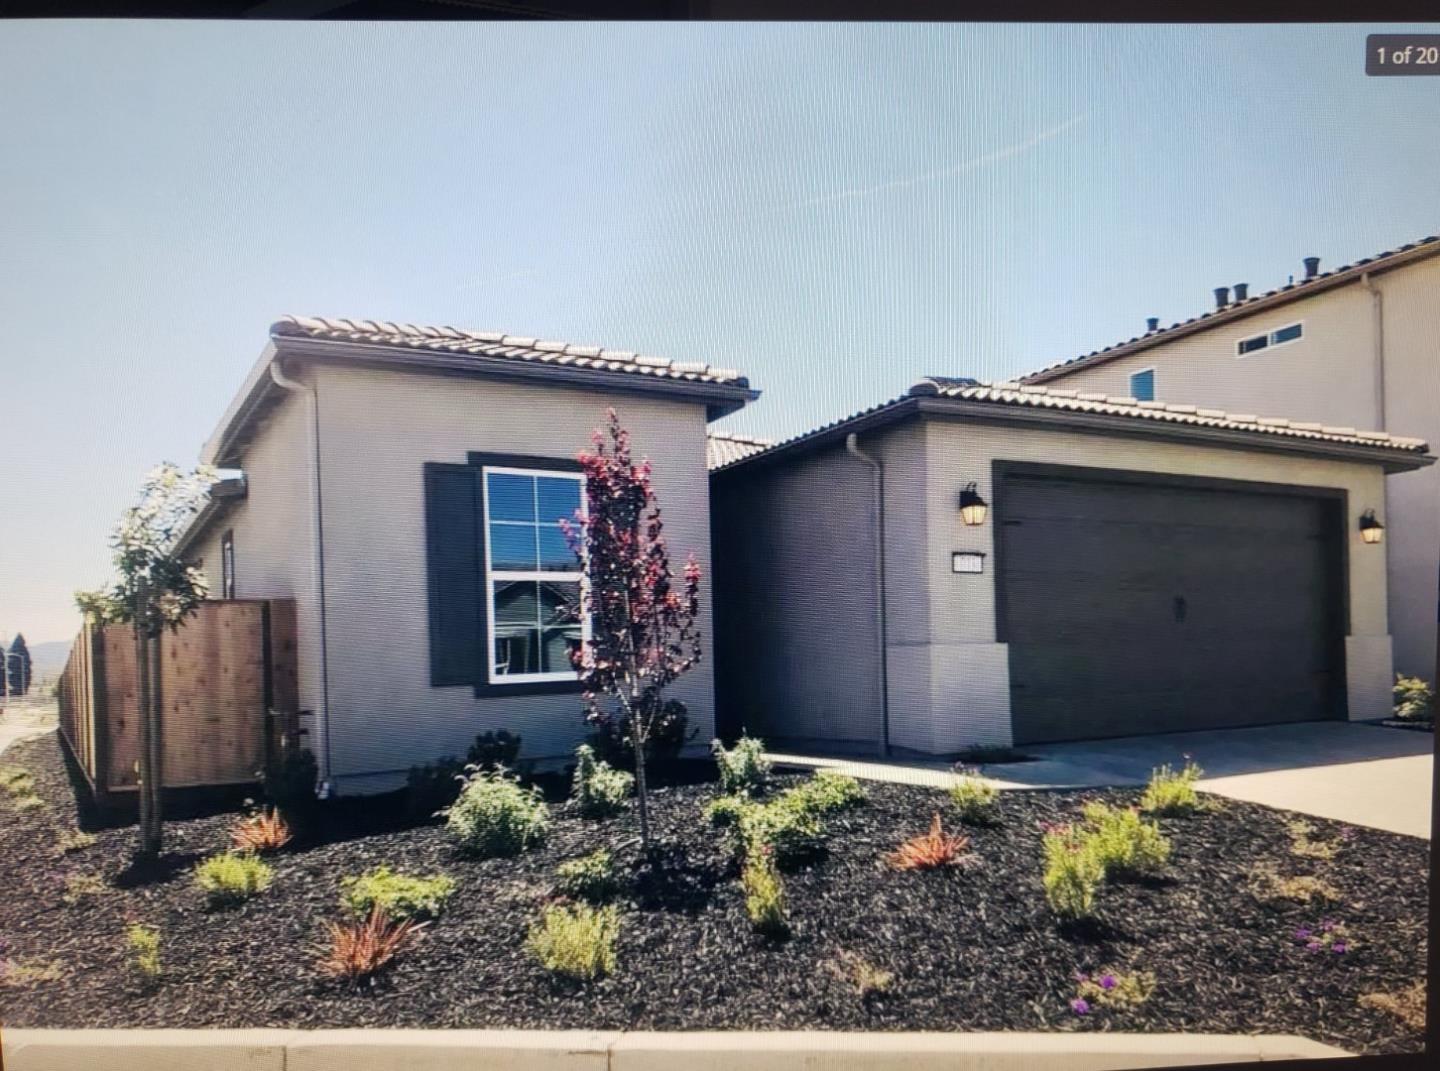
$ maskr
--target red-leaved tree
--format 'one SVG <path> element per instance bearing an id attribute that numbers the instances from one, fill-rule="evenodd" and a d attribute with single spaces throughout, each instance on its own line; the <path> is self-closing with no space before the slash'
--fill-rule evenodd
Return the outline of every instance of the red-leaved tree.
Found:
<path id="1" fill-rule="evenodd" d="M 612 408 L 607 413 L 608 426 L 593 433 L 593 449 L 577 455 L 585 476 L 586 509 L 575 525 L 565 523 L 566 534 L 585 566 L 579 611 L 589 617 L 589 638 L 572 651 L 571 658 L 581 677 L 587 720 L 602 729 L 615 718 L 633 746 L 642 842 L 647 851 L 651 848 L 645 757 L 647 742 L 662 714 L 663 690 L 700 661 L 699 605 L 700 569 L 692 551 L 678 580 L 672 571 L 648 459 L 632 463 L 629 435 Z"/>

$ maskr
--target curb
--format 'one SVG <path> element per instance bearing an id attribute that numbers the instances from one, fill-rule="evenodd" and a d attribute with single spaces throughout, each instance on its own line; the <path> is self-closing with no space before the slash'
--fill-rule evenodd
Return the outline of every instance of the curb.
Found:
<path id="1" fill-rule="evenodd" d="M 122 1071 L 374 1071 L 402 1066 L 409 1071 L 455 1071 L 483 1067 L 489 1071 L 668 1071 L 682 1065 L 689 1071 L 771 1071 L 799 1067 L 812 1071 L 903 1071 L 1119 1071 L 1123 1069 L 1339 1057 L 1351 1055 L 1344 1050 L 1291 1035 L 1126 1034 L 1122 1033 L 989 1033 L 709 1032 L 602 1032 L 578 1031 L 358 1029 L 316 1030 L 91 1030 L 9 1029 L 0 1034 L 0 1065 L 8 1071 L 69 1071 L 93 1067 Z"/>

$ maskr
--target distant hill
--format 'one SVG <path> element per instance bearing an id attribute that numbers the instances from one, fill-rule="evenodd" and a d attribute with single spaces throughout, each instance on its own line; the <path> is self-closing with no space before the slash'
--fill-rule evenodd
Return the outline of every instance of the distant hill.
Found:
<path id="1" fill-rule="evenodd" d="M 32 662 L 32 677 L 36 682 L 58 676 L 64 669 L 71 647 L 71 641 L 51 641 L 33 644 L 29 646 Z"/>

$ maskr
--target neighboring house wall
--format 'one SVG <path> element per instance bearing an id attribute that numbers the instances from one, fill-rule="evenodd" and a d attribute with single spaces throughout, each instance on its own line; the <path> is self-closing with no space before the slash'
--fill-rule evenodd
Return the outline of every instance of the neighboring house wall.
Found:
<path id="1" fill-rule="evenodd" d="M 1132 372 L 1155 367 L 1155 397 L 1163 401 L 1366 429 L 1370 428 L 1440 442 L 1440 258 L 1430 258 L 1372 277 L 1380 296 L 1384 366 L 1382 407 L 1374 305 L 1370 291 L 1357 282 L 1225 323 L 1220 326 L 1045 381 L 1045 386 L 1127 396 Z M 1389 477 L 1389 511 L 1370 501 L 1388 525 L 1386 539 L 1391 599 L 1390 621 L 1397 670 L 1434 680 L 1437 645 L 1437 609 L 1440 605 L 1440 469 L 1433 467 Z M 1304 338 L 1237 358 L 1237 341 L 1299 321 L 1304 322 Z"/>
<path id="2" fill-rule="evenodd" d="M 287 398 L 276 407 L 263 434 L 258 437 L 245 454 L 246 497 L 219 519 L 189 553 L 191 560 L 201 559 L 212 599 L 222 597 L 222 540 L 227 530 L 233 533 L 235 569 L 235 598 L 292 598 L 296 604 L 300 710 L 313 712 L 323 706 L 320 616 L 315 584 L 311 513 L 311 452 L 308 409 L 303 399 Z M 307 718 L 302 724 L 314 734 Z"/>
<path id="3" fill-rule="evenodd" d="M 667 693 L 687 703 L 698 741 L 708 741 L 713 730 L 708 489 L 705 461 L 705 415 L 703 405 L 548 385 L 320 366 L 310 373 L 319 395 L 332 772 L 340 792 L 374 791 L 400 784 L 409 766 L 464 752 L 478 731 L 505 729 L 523 737 L 525 758 L 556 758 L 568 755 L 587 733 L 578 693 L 477 698 L 471 686 L 432 687 L 430 683 L 426 525 L 423 467 L 426 462 L 465 463 L 471 451 L 574 459 L 613 404 L 631 434 L 634 453 L 650 457 L 672 561 L 677 574 L 693 549 L 707 579 L 702 589 L 703 661 Z"/>

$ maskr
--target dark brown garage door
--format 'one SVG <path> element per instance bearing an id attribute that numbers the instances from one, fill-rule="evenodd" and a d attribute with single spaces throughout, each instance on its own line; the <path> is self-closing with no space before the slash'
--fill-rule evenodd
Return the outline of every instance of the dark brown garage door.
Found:
<path id="1" fill-rule="evenodd" d="M 1190 482 L 1160 483 L 1118 475 L 1005 466 L 996 471 L 998 617 L 1001 641 L 1009 643 L 1014 731 L 1017 744 L 1343 717 L 1343 564 L 1338 537 L 1342 530 L 1339 499 Z"/>

